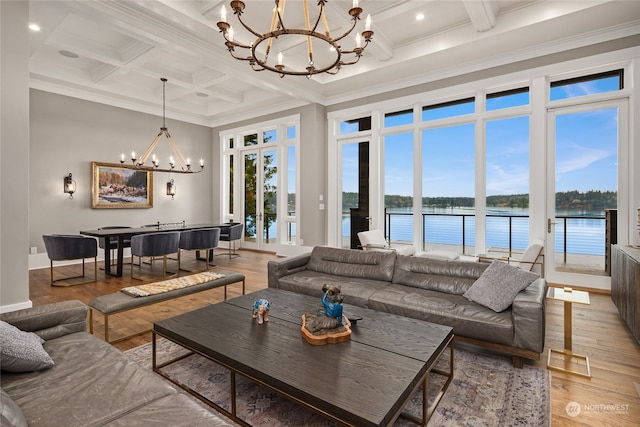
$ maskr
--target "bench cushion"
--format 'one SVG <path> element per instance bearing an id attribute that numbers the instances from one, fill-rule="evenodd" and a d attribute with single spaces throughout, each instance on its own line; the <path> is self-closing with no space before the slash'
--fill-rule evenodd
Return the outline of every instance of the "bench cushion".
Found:
<path id="1" fill-rule="evenodd" d="M 228 271 L 218 271 L 218 273 L 226 275 L 225 277 L 191 286 L 145 297 L 135 297 L 128 295 L 123 292 L 117 292 L 100 296 L 92 299 L 88 305 L 92 308 L 104 314 L 109 314 L 159 302 L 202 291 L 242 281 L 245 279 L 245 276 L 239 273 Z"/>

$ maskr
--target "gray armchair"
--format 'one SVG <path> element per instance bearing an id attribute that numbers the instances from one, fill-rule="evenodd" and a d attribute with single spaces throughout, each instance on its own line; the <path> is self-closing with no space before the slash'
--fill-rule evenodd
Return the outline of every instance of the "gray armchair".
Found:
<path id="1" fill-rule="evenodd" d="M 204 259 L 206 262 L 206 270 L 210 269 L 210 263 L 213 259 L 213 250 L 218 244 L 221 230 L 218 228 L 207 228 L 205 229 L 189 230 L 180 232 L 179 248 L 178 253 L 178 263 L 179 269 L 184 270 L 180 268 L 181 262 L 181 251 L 183 250 L 194 251 L 206 250 L 207 253 Z"/>
<path id="2" fill-rule="evenodd" d="M 131 278 L 142 280 L 133 275 L 135 257 L 162 257 L 163 261 L 163 278 L 166 278 L 167 268 L 167 255 L 171 254 L 178 253 L 179 247 L 180 232 L 176 231 L 174 232 L 161 232 L 137 235 L 133 236 L 131 239 Z"/>
<path id="3" fill-rule="evenodd" d="M 236 249 L 236 242 L 242 239 L 242 236 L 244 228 L 244 223 L 227 223 L 222 226 L 219 241 L 225 241 L 229 242 L 229 259 L 233 256 L 239 256 Z"/>
<path id="4" fill-rule="evenodd" d="M 47 254 L 50 260 L 50 271 L 51 285 L 58 286 L 69 286 L 89 283 L 97 281 L 97 253 L 98 251 L 96 239 L 89 237 L 76 235 L 44 234 L 43 238 Z M 82 275 L 58 279 L 54 280 L 54 270 L 53 265 L 54 261 L 78 260 L 82 258 Z M 94 276 L 93 280 L 86 281 L 79 283 L 72 283 L 67 280 L 85 277 L 85 258 L 94 258 Z"/>

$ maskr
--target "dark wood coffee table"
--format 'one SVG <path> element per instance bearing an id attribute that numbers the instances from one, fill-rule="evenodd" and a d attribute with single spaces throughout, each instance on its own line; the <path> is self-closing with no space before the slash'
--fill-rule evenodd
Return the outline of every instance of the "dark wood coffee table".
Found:
<path id="1" fill-rule="evenodd" d="M 421 425 L 425 425 L 445 392 L 452 378 L 454 353 L 452 328 L 344 304 L 344 314 L 348 317 L 360 316 L 364 318 L 353 327 L 351 341 L 314 347 L 301 336 L 301 315 L 320 306 L 319 298 L 269 288 L 155 323 L 153 331 L 153 370 L 243 425 L 249 425 L 236 415 L 235 390 L 235 374 L 239 374 L 265 386 L 342 424 L 361 427 L 392 425 L 401 414 L 405 404 L 423 384 L 423 417 L 406 417 Z M 157 365 L 156 354 L 156 336 L 162 336 L 229 369 L 231 373 L 231 411 L 225 409 L 163 372 L 162 368 L 176 360 Z M 257 298 L 267 298 L 271 304 L 268 323 L 260 325 L 250 317 L 253 304 Z M 434 402 L 428 407 L 427 391 L 430 371 L 445 376 L 446 380 Z M 433 368 L 448 346 L 450 350 L 450 368 L 446 373 Z"/>

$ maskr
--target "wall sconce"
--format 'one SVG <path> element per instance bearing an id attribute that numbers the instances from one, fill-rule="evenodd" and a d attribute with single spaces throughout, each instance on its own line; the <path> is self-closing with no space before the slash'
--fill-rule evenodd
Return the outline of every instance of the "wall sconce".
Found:
<path id="1" fill-rule="evenodd" d="M 73 200 L 73 195 L 76 191 L 76 183 L 72 178 L 72 174 L 70 173 L 69 172 L 68 176 L 64 176 L 64 193 L 68 193 L 70 195 L 69 198 Z"/>
<path id="2" fill-rule="evenodd" d="M 166 194 L 171 196 L 172 199 L 172 201 L 176 193 L 176 186 L 173 179 L 171 179 L 171 180 L 167 182 L 166 190 Z"/>

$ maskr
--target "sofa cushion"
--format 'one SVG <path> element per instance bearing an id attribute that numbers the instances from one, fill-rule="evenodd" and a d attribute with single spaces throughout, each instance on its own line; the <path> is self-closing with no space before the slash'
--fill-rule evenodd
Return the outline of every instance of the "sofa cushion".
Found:
<path id="1" fill-rule="evenodd" d="M 455 252 L 451 251 L 443 250 L 430 250 L 425 252 L 421 252 L 415 256 L 428 258 L 441 259 L 439 260 L 451 261 L 459 259 L 459 254 Z"/>
<path id="2" fill-rule="evenodd" d="M 107 427 L 137 427 L 160 426 L 168 426 L 175 427 L 179 426 L 188 427 L 194 426 L 219 427 L 232 427 L 237 425 L 218 415 L 215 409 L 208 409 L 198 402 L 184 394 L 173 394 L 161 398 L 155 401 L 143 406 L 132 412 L 123 415 L 123 416 L 104 425 Z"/>
<path id="3" fill-rule="evenodd" d="M 339 276 L 366 279 L 386 281 L 391 281 L 397 254 L 393 252 L 365 251 L 324 247 L 316 246 L 312 251 L 307 267 L 308 270 Z"/>
<path id="4" fill-rule="evenodd" d="M 30 332 L 25 332 L 3 321 L 0 321 L 0 365 L 2 370 L 10 372 L 24 372 L 40 370 L 48 368 L 54 365 L 54 361 L 45 350 L 42 345 L 45 341 L 35 334 Z"/>
<path id="5" fill-rule="evenodd" d="M 164 396 L 177 393 L 175 389 L 158 377 L 134 362 L 116 348 L 100 339 L 85 332 L 78 332 L 47 341 L 43 346 L 57 363 L 52 368 L 42 371 L 23 373 L 11 373 L 3 372 L 1 377 L 2 387 L 13 399 L 20 408 L 30 426 L 41 426 L 50 425 L 70 427 L 84 427 L 101 426 L 124 415 L 132 412 Z"/>
<path id="6" fill-rule="evenodd" d="M 332 284 L 340 286 L 341 292 L 344 296 L 344 302 L 350 304 L 364 307 L 368 306 L 369 297 L 375 292 L 380 290 L 390 285 L 390 282 L 365 279 L 361 279 L 338 276 L 307 270 L 279 278 L 279 289 L 317 297 L 319 302 L 323 295 L 322 288 L 324 284 Z"/>
<path id="7" fill-rule="evenodd" d="M 461 295 L 465 293 L 481 275 L 487 267 L 487 264 L 475 263 L 456 261 L 446 261 L 429 258 L 413 257 L 404 257 L 400 256 L 396 261 L 393 279 L 393 284 L 399 284 L 427 290 L 433 290 L 452 294 Z"/>
<path id="8" fill-rule="evenodd" d="M 517 294 L 528 286 L 540 276 L 538 274 L 520 269 L 501 261 L 493 261 L 471 287 L 464 295 L 465 298 L 489 308 L 497 312 L 501 312 L 511 306 Z"/>
<path id="9" fill-rule="evenodd" d="M 497 313 L 483 306 L 470 301 L 460 295 L 393 284 L 377 292 L 370 297 L 369 308 L 376 310 L 452 327 L 455 335 L 511 346 L 514 345 L 514 327 L 512 315 L 510 310 Z"/>
<path id="10" fill-rule="evenodd" d="M 4 390 L 0 390 L 0 425 L 10 427 L 29 427 L 22 412 L 18 406 Z"/>

